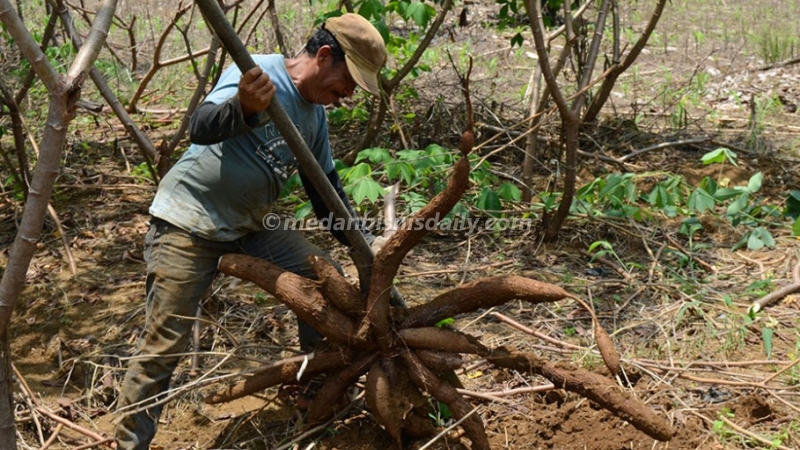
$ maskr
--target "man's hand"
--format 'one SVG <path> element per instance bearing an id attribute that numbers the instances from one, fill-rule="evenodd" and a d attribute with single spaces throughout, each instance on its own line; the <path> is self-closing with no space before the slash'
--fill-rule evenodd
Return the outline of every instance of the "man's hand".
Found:
<path id="1" fill-rule="evenodd" d="M 238 95 L 244 118 L 267 109 L 275 94 L 276 90 L 275 86 L 267 74 L 263 72 L 260 67 L 254 67 L 243 74 L 238 85 Z"/>

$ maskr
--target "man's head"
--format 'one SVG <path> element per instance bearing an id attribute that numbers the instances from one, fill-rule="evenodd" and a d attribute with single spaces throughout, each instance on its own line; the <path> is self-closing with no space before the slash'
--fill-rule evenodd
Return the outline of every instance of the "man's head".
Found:
<path id="1" fill-rule="evenodd" d="M 329 104 L 352 95 L 356 84 L 374 95 L 380 95 L 379 73 L 386 59 L 386 50 L 382 37 L 371 23 L 358 14 L 348 13 L 338 17 L 330 18 L 312 36 L 307 43 L 305 51 L 309 57 L 315 58 L 321 66 L 317 81 L 308 100 L 316 103 Z"/>
<path id="2" fill-rule="evenodd" d="M 348 13 L 341 16 L 328 19 L 323 26 L 326 30 L 330 32 L 339 43 L 344 52 L 347 65 L 351 75 L 358 85 L 376 96 L 380 96 L 380 83 L 379 74 L 387 56 L 385 45 L 382 37 L 372 24 L 360 15 L 352 13 Z"/>

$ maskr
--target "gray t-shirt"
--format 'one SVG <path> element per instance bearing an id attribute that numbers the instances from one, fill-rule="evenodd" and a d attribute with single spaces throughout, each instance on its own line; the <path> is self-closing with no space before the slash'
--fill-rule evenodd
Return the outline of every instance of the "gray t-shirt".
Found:
<path id="1" fill-rule="evenodd" d="M 273 171 L 274 164 L 267 163 L 273 157 L 290 170 L 296 165 L 294 156 L 272 121 L 259 125 L 244 132 L 212 145 L 193 144 L 162 180 L 150 209 L 151 214 L 187 231 L 213 241 L 230 241 L 238 239 L 251 232 L 263 230 L 262 221 L 279 195 L 286 180 Z M 282 55 L 254 55 L 253 59 L 271 78 L 277 89 L 275 99 L 282 105 L 326 174 L 334 169 L 329 142 L 326 113 L 322 105 L 309 103 L 302 97 L 289 76 Z M 241 72 L 234 64 L 224 72 L 217 85 L 205 100 L 219 105 L 237 94 Z"/>

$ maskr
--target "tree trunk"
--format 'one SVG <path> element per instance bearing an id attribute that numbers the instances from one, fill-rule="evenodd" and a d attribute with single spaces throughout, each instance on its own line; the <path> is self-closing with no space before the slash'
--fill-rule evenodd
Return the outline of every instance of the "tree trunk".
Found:
<path id="1" fill-rule="evenodd" d="M 562 116 L 562 121 L 564 130 L 562 138 L 565 146 L 564 184 L 562 196 L 559 206 L 552 218 L 549 214 L 545 216 L 547 220 L 544 227 L 544 240 L 551 241 L 557 237 L 560 229 L 568 215 L 570 210 L 572 201 L 574 197 L 577 172 L 577 162 L 578 140 L 580 123 L 577 118 L 571 115 L 566 117 Z"/>
<path id="2" fill-rule="evenodd" d="M 611 93 L 617 79 L 623 72 L 629 68 L 638 57 L 644 47 L 652 34 L 660 18 L 667 0 L 658 0 L 654 11 L 644 31 L 624 60 L 620 63 L 616 63 L 609 74 L 604 80 L 583 118 L 582 122 L 586 123 L 595 121 L 601 110 Z"/>
<path id="3" fill-rule="evenodd" d="M 0 450 L 13 450 L 16 448 L 15 437 L 16 439 L 14 416 L 12 391 L 13 387 L 13 382 L 11 366 L 11 360 L 10 343 L 7 338 L 7 332 L 0 339 Z M 11 309 L 7 308 L 0 308 L 0 321 L 7 323 L 10 321 Z"/>
<path id="4" fill-rule="evenodd" d="M 107 36 L 116 5 L 116 0 L 105 0 L 101 6 L 86 45 L 77 55 L 66 75 L 57 74 L 40 49 L 11 5 L 8 0 L 0 0 L 0 18 L 21 51 L 46 86 L 50 94 L 49 109 L 38 162 L 34 171 L 19 230 L 10 248 L 8 263 L 0 283 L 0 375 L 0 449 L 16 449 L 13 408 L 13 379 L 10 374 L 11 358 L 8 331 L 14 307 L 25 285 L 27 271 L 41 233 L 55 180 L 60 170 L 60 163 L 69 123 L 73 117 L 74 106 L 80 96 L 80 86 L 88 71 L 92 67 Z"/>

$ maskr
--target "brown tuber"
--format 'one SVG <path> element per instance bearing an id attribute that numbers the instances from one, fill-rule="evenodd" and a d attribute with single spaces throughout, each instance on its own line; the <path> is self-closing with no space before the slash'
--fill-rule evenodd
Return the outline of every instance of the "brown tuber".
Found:
<path id="1" fill-rule="evenodd" d="M 461 79 L 466 95 L 468 126 L 461 136 L 459 147 L 462 156 L 455 165 L 446 187 L 390 237 L 375 259 L 367 292 L 357 290 L 325 260 L 315 259 L 312 264 L 319 281 L 305 279 L 266 262 L 242 255 L 224 255 L 218 266 L 222 272 L 253 282 L 273 295 L 326 337 L 330 348 L 319 350 L 306 361 L 304 380 L 313 374 L 326 374 L 325 381 L 308 409 L 308 423 L 318 423 L 332 417 L 341 406 L 348 388 L 366 373 L 366 403 L 372 414 L 399 447 L 403 436 L 429 436 L 435 431 L 427 417 L 428 400 L 432 397 L 448 406 L 476 450 L 490 449 L 490 445 L 480 414 L 473 414 L 474 407 L 455 389 L 461 383 L 453 370 L 461 366 L 463 354 L 478 355 L 497 366 L 544 376 L 557 386 L 588 398 L 658 440 L 670 440 L 674 431 L 663 419 L 609 379 L 583 370 L 567 368 L 542 360 L 533 355 L 488 348 L 476 338 L 460 331 L 433 326 L 444 319 L 517 300 L 533 303 L 554 302 L 573 296 L 560 287 L 519 276 L 483 278 L 446 291 L 428 303 L 409 309 L 389 307 L 390 291 L 398 269 L 406 254 L 421 241 L 428 230 L 412 224 L 443 217 L 453 208 L 469 185 L 470 164 L 468 157 L 474 143 L 472 108 L 469 96 L 469 73 Z M 294 357 L 268 366 L 239 384 L 209 397 L 208 402 L 227 401 L 276 384 L 294 382 L 304 357 Z M 619 357 L 608 334 L 599 324 L 590 307 L 581 303 L 593 314 L 597 343 L 604 360 L 613 373 L 619 372 Z"/>

